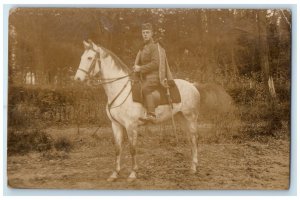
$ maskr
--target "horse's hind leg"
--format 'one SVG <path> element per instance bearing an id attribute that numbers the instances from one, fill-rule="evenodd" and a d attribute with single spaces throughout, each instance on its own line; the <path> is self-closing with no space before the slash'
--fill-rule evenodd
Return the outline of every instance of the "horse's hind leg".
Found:
<path id="1" fill-rule="evenodd" d="M 191 146 L 192 161 L 191 166 L 191 172 L 194 173 L 197 171 L 198 159 L 198 152 L 197 137 L 198 139 L 197 123 L 198 113 L 190 112 L 192 113 L 182 113 L 183 115 L 182 123 L 182 127 L 185 131 L 187 134 L 189 142 Z"/>
<path id="2" fill-rule="evenodd" d="M 116 152 L 115 169 L 111 175 L 107 180 L 107 181 L 111 181 L 110 182 L 115 180 L 118 178 L 120 170 L 120 163 L 121 159 L 122 147 L 123 138 L 124 128 L 118 124 L 117 124 L 113 122 L 112 125 L 113 132 L 114 138 L 115 148 Z"/>
<path id="3" fill-rule="evenodd" d="M 136 173 L 138 169 L 136 158 L 136 152 L 137 134 L 137 128 L 129 127 L 126 129 L 129 141 L 130 147 L 130 152 L 132 159 L 132 169 L 130 174 L 127 180 L 127 181 L 131 182 L 135 180 L 137 178 L 137 174 Z"/>

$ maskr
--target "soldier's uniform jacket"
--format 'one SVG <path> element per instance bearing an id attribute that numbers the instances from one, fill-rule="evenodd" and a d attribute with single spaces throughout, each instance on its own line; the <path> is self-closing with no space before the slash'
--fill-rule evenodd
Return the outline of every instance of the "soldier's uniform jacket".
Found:
<path id="1" fill-rule="evenodd" d="M 135 62 L 135 64 L 141 66 L 141 73 L 143 81 L 145 81 L 148 86 L 157 86 L 160 84 L 159 71 L 159 51 L 156 43 L 155 43 L 151 40 L 143 46 L 143 47 L 138 53 Z"/>

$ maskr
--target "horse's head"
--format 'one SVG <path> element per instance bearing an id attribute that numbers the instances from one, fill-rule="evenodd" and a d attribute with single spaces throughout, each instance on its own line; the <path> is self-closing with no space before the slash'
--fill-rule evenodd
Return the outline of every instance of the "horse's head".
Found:
<path id="1" fill-rule="evenodd" d="M 83 81 L 90 77 L 92 77 L 96 75 L 99 72 L 100 68 L 100 48 L 90 40 L 89 42 L 83 41 L 83 43 L 85 50 L 81 57 L 81 60 L 78 69 L 74 78 L 74 80 Z"/>

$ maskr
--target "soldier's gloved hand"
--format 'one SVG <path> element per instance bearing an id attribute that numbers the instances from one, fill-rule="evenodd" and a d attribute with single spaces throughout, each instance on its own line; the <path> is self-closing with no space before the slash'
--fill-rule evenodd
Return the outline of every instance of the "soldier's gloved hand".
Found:
<path id="1" fill-rule="evenodd" d="M 138 65 L 134 65 L 133 67 L 133 71 L 136 72 L 140 72 L 141 71 L 141 67 Z"/>

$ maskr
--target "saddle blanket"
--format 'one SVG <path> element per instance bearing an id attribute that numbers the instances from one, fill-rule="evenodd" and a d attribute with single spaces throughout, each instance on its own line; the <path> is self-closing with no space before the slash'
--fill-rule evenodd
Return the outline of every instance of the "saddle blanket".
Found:
<path id="1" fill-rule="evenodd" d="M 136 102 L 144 104 L 144 101 L 142 92 L 141 87 L 141 83 L 138 81 L 134 81 L 132 84 L 132 93 L 133 101 Z M 168 83 L 170 87 L 170 96 L 173 104 L 174 103 L 180 103 L 181 101 L 181 97 L 177 86 L 173 80 L 170 80 Z M 157 104 L 157 106 L 160 105 L 164 105 L 169 104 L 167 93 L 167 89 L 162 86 L 160 86 L 157 91 L 159 92 L 160 96 L 160 98 Z"/>

